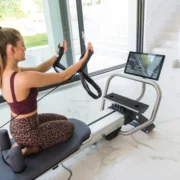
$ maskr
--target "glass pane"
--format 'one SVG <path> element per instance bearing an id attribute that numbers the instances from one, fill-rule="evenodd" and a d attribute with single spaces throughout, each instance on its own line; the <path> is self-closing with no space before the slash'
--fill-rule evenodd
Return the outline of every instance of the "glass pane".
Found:
<path id="1" fill-rule="evenodd" d="M 72 33 L 72 40 L 74 48 L 74 52 L 76 61 L 80 59 L 79 58 L 81 53 L 80 45 L 79 32 L 78 19 L 77 12 L 77 8 L 76 1 L 74 0 L 69 0 L 69 4 L 70 18 L 69 20 L 71 25 Z"/>
<path id="2" fill-rule="evenodd" d="M 4 27 L 11 27 L 19 30 L 23 36 L 27 48 L 40 46 L 49 44 L 48 43 L 47 34 L 46 29 L 43 10 L 42 4 L 42 0 L 35 0 L 31 1 L 21 0 L 1 0 L 0 3 L 0 14 L 1 26 Z"/>
<path id="3" fill-rule="evenodd" d="M 42 0 L 32 0 L 28 1 L 24 0 L 1 0 L 0 3 L 0 14 L 1 26 L 4 27 L 9 27 L 17 29 L 22 35 L 24 39 L 25 45 L 27 49 L 26 52 L 26 61 L 21 62 L 19 66 L 34 66 L 40 63 L 45 60 L 45 59 L 50 57 L 51 51 L 49 47 L 48 46 L 48 38 L 46 26 L 43 9 Z"/>
<path id="4" fill-rule="evenodd" d="M 130 50 L 136 50 L 131 46 L 135 47 L 136 43 L 136 40 L 130 40 L 129 33 L 136 35 L 134 32 L 136 32 L 136 11 L 133 9 L 136 9 L 136 1 L 129 3 L 129 0 L 82 0 L 84 21 L 85 35 L 86 45 L 89 40 L 93 44 L 95 52 L 88 65 L 88 72 L 92 72 L 100 70 L 122 64 L 126 62 L 128 54 Z"/>
<path id="5" fill-rule="evenodd" d="M 42 60 L 45 57 L 50 54 L 47 46 L 48 44 L 48 38 L 46 28 L 42 3 L 42 0 L 28 0 L 30 1 L 24 0 L 0 0 L 0 26 L 3 27 L 8 27 L 17 29 L 22 35 L 24 39 L 25 45 L 27 49 L 26 54 L 26 61 L 24 61 L 19 65 L 28 66 L 33 66 L 39 64 Z"/>

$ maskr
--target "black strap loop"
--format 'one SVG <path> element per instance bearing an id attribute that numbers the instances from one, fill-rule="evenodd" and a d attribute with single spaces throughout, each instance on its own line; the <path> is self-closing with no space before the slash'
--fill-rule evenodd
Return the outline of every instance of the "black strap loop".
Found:
<path id="1" fill-rule="evenodd" d="M 79 72 L 81 82 L 84 88 L 87 92 L 92 98 L 97 99 L 101 97 L 102 96 L 102 92 L 100 87 L 84 72 L 84 68 L 86 67 L 88 62 L 89 62 L 90 59 L 93 54 L 93 53 L 90 49 L 88 55 L 88 56 L 85 62 L 84 63 L 78 71 L 78 74 Z M 59 63 L 60 59 L 59 62 L 58 60 L 56 64 L 55 62 L 53 66 L 54 68 L 57 73 L 59 72 L 57 68 L 57 67 L 63 70 L 67 69 L 63 66 L 63 65 Z M 90 89 L 87 83 L 87 82 L 93 86 L 96 91 L 97 91 L 98 95 L 94 94 Z M 85 52 L 81 55 L 80 59 L 82 59 L 85 54 Z M 59 50 L 64 52 L 64 49 L 60 48 L 61 49 Z M 70 79 L 71 79 L 75 76 L 73 75 Z"/>
<path id="2" fill-rule="evenodd" d="M 67 69 L 61 64 L 60 65 L 60 61 L 64 53 L 64 47 L 60 47 L 59 49 L 58 56 L 54 64 L 53 63 L 53 67 L 57 73 L 59 72 L 57 68 L 57 67 L 63 70 Z"/>
<path id="3" fill-rule="evenodd" d="M 88 63 L 90 59 L 93 54 L 93 53 L 90 49 L 88 55 L 88 56 L 85 62 L 81 67 L 79 71 L 78 69 L 78 72 L 80 76 L 81 82 L 84 88 L 87 92 L 92 98 L 97 99 L 101 97 L 102 93 L 101 88 L 94 82 L 96 81 L 92 81 L 94 80 L 88 76 L 84 71 L 84 69 L 87 65 L 87 63 Z M 94 94 L 90 89 L 87 83 L 87 82 L 93 86 L 96 91 L 97 91 L 98 95 Z M 83 57 L 85 53 L 85 52 L 81 55 L 80 59 L 83 58 Z"/>
<path id="4" fill-rule="evenodd" d="M 67 70 L 66 69 L 62 64 L 58 63 L 55 65 L 53 65 L 54 68 L 57 73 L 60 71 L 57 69 L 57 67 L 63 70 Z"/>
<path id="5" fill-rule="evenodd" d="M 101 97 L 102 96 L 102 92 L 100 87 L 83 71 L 80 71 L 79 73 L 81 81 L 83 86 L 87 92 L 92 98 L 97 99 Z M 99 95 L 95 95 L 90 89 L 87 83 L 86 82 L 86 81 L 90 83 L 94 88 L 97 92 L 98 94 Z"/>
<path id="6" fill-rule="evenodd" d="M 60 47 L 59 49 L 58 56 L 56 60 L 53 65 L 53 67 L 55 67 L 59 65 L 60 63 L 60 61 L 64 53 L 64 47 Z"/>

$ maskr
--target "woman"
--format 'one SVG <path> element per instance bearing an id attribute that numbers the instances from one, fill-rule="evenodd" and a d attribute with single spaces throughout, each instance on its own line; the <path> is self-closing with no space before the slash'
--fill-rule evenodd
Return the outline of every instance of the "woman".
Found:
<path id="1" fill-rule="evenodd" d="M 72 134 L 74 129 L 74 125 L 70 122 L 68 122 L 66 117 L 62 115 L 54 114 L 38 114 L 37 105 L 37 100 L 36 100 L 38 93 L 36 88 L 47 86 L 53 84 L 59 83 L 65 81 L 70 78 L 73 74 L 79 70 L 86 59 L 88 55 L 88 50 L 94 51 L 91 43 L 88 43 L 87 49 L 83 58 L 79 61 L 71 66 L 61 73 L 45 73 L 55 62 L 58 56 L 54 56 L 48 60 L 36 67 L 30 68 L 19 67 L 18 63 L 25 60 L 25 51 L 26 49 L 24 44 L 23 39 L 19 31 L 11 28 L 0 28 L 0 88 L 2 95 L 7 102 L 11 110 L 11 116 L 15 117 L 20 114 L 17 118 L 13 119 L 10 124 L 10 130 L 11 134 L 15 141 L 11 148 L 18 146 L 22 147 L 22 154 L 25 156 L 30 154 L 39 152 L 41 149 L 45 149 L 58 143 L 66 141 Z M 67 49 L 67 45 L 66 41 L 63 41 L 64 53 L 66 53 Z"/>

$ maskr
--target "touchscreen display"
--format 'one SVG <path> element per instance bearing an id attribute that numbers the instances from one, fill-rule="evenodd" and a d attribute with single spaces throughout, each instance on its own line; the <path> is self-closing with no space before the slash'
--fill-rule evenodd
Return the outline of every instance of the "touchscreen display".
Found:
<path id="1" fill-rule="evenodd" d="M 130 52 L 128 58 L 125 69 L 125 71 L 123 72 L 134 75 L 151 79 L 158 80 L 160 75 L 160 74 L 163 64 L 165 56 L 163 55 L 152 54 L 144 53 Z"/>

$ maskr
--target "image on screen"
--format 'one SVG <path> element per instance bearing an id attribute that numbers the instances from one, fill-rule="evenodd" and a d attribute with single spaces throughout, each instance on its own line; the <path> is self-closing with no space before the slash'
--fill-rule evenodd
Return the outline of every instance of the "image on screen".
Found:
<path id="1" fill-rule="evenodd" d="M 160 55 L 152 54 L 142 53 L 130 52 L 129 55 L 125 69 L 125 71 L 123 72 L 134 75 L 151 79 L 158 80 L 159 78 L 162 67 L 164 60 L 165 56 L 164 55 Z"/>

